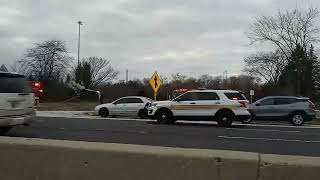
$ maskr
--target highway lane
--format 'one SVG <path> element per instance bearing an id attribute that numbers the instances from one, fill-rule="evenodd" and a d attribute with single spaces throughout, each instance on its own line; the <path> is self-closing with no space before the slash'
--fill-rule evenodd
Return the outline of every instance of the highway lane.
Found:
<path id="1" fill-rule="evenodd" d="M 230 150 L 276 154 L 316 156 L 320 156 L 320 128 L 316 127 L 299 127 L 283 126 L 279 127 L 275 126 L 253 125 L 235 125 L 230 128 L 221 128 L 214 124 L 179 122 L 173 125 L 160 125 L 152 121 L 117 120 L 117 119 L 112 120 L 69 118 L 38 117 L 38 121 L 30 126 L 26 127 L 15 127 L 7 136 L 34 138 L 56 139 L 67 140 L 91 141 L 100 142 L 150 145 L 175 147 L 211 149 Z"/>

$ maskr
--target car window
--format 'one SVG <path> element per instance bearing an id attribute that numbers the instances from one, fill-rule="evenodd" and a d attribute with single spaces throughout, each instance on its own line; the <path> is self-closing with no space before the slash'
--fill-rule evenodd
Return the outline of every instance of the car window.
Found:
<path id="1" fill-rule="evenodd" d="M 195 98 L 196 100 L 195 93 L 191 92 L 187 92 L 189 93 L 186 93 L 176 98 L 175 101 L 193 101 Z"/>
<path id="2" fill-rule="evenodd" d="M 195 99 L 196 100 L 202 101 L 209 100 L 218 100 L 220 99 L 218 95 L 216 94 L 218 93 L 212 92 L 200 92 L 198 93 L 194 93 L 196 94 Z"/>
<path id="3" fill-rule="evenodd" d="M 143 103 L 143 101 L 139 98 L 126 98 L 126 103 Z"/>
<path id="4" fill-rule="evenodd" d="M 262 106 L 269 105 L 274 105 L 275 103 L 275 99 L 273 98 L 270 98 L 263 100 L 259 103 L 261 107 Z"/>
<path id="5" fill-rule="evenodd" d="M 126 103 L 126 99 L 128 98 L 124 98 L 117 100 L 113 103 L 116 104 L 122 104 Z"/>
<path id="6" fill-rule="evenodd" d="M 312 102 L 308 99 L 296 99 L 296 102 L 310 102 L 308 101 Z"/>
<path id="7" fill-rule="evenodd" d="M 33 91 L 31 86 L 27 79 L 20 75 L 4 74 L 0 74 L 0 93 L 32 93 Z"/>
<path id="8" fill-rule="evenodd" d="M 232 93 L 228 92 L 229 93 L 224 93 L 227 98 L 231 100 L 247 100 L 245 96 L 244 95 L 244 94 L 237 92 L 239 93 L 234 92 L 236 93 Z"/>
<path id="9" fill-rule="evenodd" d="M 276 98 L 275 103 L 276 105 L 280 105 L 291 104 L 296 102 L 296 98 Z"/>

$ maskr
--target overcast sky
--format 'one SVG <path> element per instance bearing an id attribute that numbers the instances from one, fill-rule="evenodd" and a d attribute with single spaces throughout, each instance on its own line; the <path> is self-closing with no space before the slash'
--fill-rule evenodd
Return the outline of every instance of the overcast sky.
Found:
<path id="1" fill-rule="evenodd" d="M 77 57 L 77 42 L 78 30 L 77 21 L 81 20 L 84 24 L 81 28 L 81 57 L 92 56 L 98 56 L 108 58 L 113 66 L 121 72 L 119 79 L 125 79 L 125 69 L 128 68 L 130 79 L 148 77 L 156 70 L 163 75 L 170 76 L 170 74 L 179 72 L 186 75 L 196 77 L 204 74 L 221 75 L 227 69 L 229 74 L 242 74 L 244 57 L 259 50 L 266 50 L 260 45 L 250 46 L 245 34 L 253 20 L 255 16 L 275 14 L 279 10 L 289 10 L 296 7 L 320 6 L 319 0 L 199 0 L 72 0 L 0 0 L 0 63 L 8 65 L 21 57 L 27 48 L 31 47 L 36 43 L 53 38 L 64 40 L 72 56 Z"/>

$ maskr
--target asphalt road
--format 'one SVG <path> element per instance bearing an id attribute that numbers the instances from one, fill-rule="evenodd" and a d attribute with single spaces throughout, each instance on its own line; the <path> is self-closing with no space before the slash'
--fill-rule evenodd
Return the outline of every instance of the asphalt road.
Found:
<path id="1" fill-rule="evenodd" d="M 320 156 L 320 128 L 307 126 L 305 127 L 288 127 L 284 126 L 280 127 L 273 126 L 239 125 L 235 125 L 231 128 L 221 128 L 214 124 L 185 123 L 179 122 L 174 125 L 159 125 L 154 122 L 141 121 L 111 120 L 56 118 L 43 117 L 30 126 L 26 127 L 16 127 L 6 136 L 37 138 L 88 141 L 115 143 L 123 143 L 175 147 L 194 148 L 209 149 L 230 150 L 265 153 L 293 155 Z"/>

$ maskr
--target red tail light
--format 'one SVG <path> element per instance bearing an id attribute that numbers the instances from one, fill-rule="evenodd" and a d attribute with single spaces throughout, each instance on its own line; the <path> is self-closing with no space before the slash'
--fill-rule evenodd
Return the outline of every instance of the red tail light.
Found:
<path id="1" fill-rule="evenodd" d="M 240 107 L 247 108 L 248 106 L 248 102 L 243 101 L 239 101 L 240 105 Z"/>

